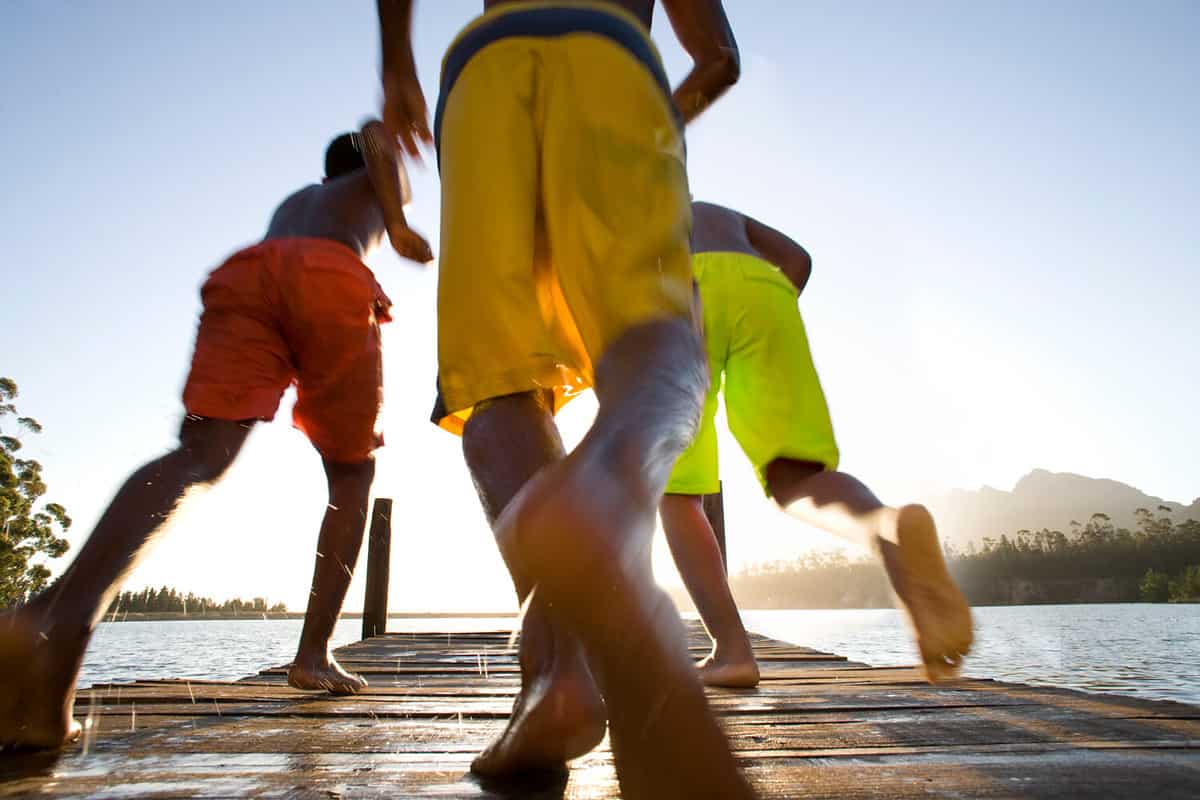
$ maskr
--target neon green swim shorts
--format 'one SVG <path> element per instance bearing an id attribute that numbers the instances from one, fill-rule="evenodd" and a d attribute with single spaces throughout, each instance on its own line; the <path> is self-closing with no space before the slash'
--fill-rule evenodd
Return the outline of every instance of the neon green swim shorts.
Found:
<path id="1" fill-rule="evenodd" d="M 696 439 L 677 461 L 665 491 L 676 494 L 714 494 L 719 488 L 718 446 L 715 425 L 718 392 L 723 380 L 729 427 L 765 487 L 765 466 L 780 457 L 820 463 L 833 470 L 840 459 L 826 400 L 813 364 L 805 328 L 797 307 L 797 290 L 781 271 L 766 261 L 742 253 L 698 253 L 691 261 L 700 290 L 712 383 Z"/>

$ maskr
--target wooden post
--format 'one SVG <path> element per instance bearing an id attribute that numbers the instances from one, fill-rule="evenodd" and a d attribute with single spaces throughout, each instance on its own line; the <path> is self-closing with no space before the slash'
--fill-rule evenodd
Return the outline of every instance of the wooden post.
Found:
<path id="1" fill-rule="evenodd" d="M 718 493 L 704 495 L 702 502 L 705 514 L 708 519 L 716 537 L 721 554 L 723 567 L 728 575 L 728 567 L 726 550 L 725 525 L 723 507 L 723 486 L 719 483 Z"/>
<path id="2" fill-rule="evenodd" d="M 362 619 L 362 638 L 366 639 L 386 632 L 390 570 L 390 551 L 392 498 L 376 498 L 374 503 L 369 534 L 365 596 Z"/>

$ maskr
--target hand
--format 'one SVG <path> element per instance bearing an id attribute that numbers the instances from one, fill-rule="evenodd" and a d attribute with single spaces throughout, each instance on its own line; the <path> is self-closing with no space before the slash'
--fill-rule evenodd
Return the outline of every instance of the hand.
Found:
<path id="1" fill-rule="evenodd" d="M 402 226 L 389 226 L 388 236 L 394 250 L 403 258 L 422 264 L 427 264 L 433 260 L 433 255 L 429 244 L 421 235 L 414 231 L 406 225 Z"/>
<path id="2" fill-rule="evenodd" d="M 433 138 L 429 130 L 427 105 L 421 88 L 413 70 L 397 73 L 384 73 L 382 80 L 384 97 L 382 114 L 384 127 L 399 143 L 404 152 L 415 161 L 421 161 L 420 144 L 432 144 Z"/>

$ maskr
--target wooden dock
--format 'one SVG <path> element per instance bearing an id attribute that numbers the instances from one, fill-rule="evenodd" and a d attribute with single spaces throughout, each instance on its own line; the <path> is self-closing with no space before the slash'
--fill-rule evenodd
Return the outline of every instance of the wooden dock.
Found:
<path id="1" fill-rule="evenodd" d="M 95 686 L 77 697 L 77 717 L 89 720 L 84 740 L 59 755 L 0 756 L 0 797 L 268 797 L 605 798 L 619 796 L 607 744 L 574 763 L 565 783 L 538 787 L 485 787 L 468 774 L 469 761 L 503 727 L 519 682 L 514 652 L 504 630 L 467 633 L 387 633 L 342 648 L 337 655 L 348 668 L 364 673 L 371 685 L 362 695 L 342 699 L 287 688 L 282 666 L 236 682 L 161 680 Z M 1086 797 L 1148 796 L 1156 799 L 1200 797 L 1200 709 L 1181 704 L 973 680 L 947 688 L 928 687 L 908 668 L 878 668 L 755 635 L 764 680 L 756 690 L 712 690 L 710 696 L 750 777 L 769 798 Z M 692 646 L 698 655 L 706 650 L 705 636 L 692 622 Z"/>

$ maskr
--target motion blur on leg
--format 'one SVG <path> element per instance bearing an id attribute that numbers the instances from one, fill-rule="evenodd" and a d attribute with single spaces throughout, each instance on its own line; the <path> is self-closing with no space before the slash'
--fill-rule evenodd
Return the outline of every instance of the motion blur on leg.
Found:
<path id="1" fill-rule="evenodd" d="M 76 680 L 92 630 L 151 541 L 166 528 L 178 504 L 192 488 L 216 483 L 234 460 L 255 420 L 272 420 L 284 391 L 294 383 L 298 395 L 293 418 L 325 460 L 331 502 L 321 532 L 313 594 L 291 683 L 346 694 L 366 684 L 338 667 L 327 648 L 360 548 L 373 469 L 372 452 L 382 441 L 375 425 L 381 400 L 379 324 L 387 320 L 390 303 L 363 260 L 388 234 L 400 254 L 423 262 L 431 259 L 427 243 L 407 226 L 403 212 L 405 180 L 392 143 L 379 122 L 369 122 L 360 132 L 337 137 L 327 149 L 325 181 L 296 191 L 276 209 L 263 242 L 238 252 L 210 274 L 201 291 L 203 310 L 183 399 L 186 412 L 178 448 L 138 469 L 123 485 L 67 570 L 51 587 L 25 605 L 0 616 L 0 667 L 7 678 L 0 687 L 0 745 L 55 748 L 78 735 L 79 727 L 71 718 Z"/>
<path id="2" fill-rule="evenodd" d="M 966 601 L 946 569 L 932 516 L 922 506 L 887 507 L 857 478 L 837 470 L 839 455 L 825 398 L 812 361 L 806 332 L 795 302 L 812 274 L 809 253 L 784 234 L 733 210 L 706 203 L 694 203 L 693 264 L 702 300 L 709 362 L 713 378 L 697 438 L 675 466 L 660 510 L 666 535 L 680 573 L 714 642 L 712 653 L 697 665 L 706 684 L 750 687 L 758 682 L 757 665 L 726 579 L 712 530 L 700 506 L 700 497 L 719 488 L 717 442 L 714 424 L 718 389 L 723 383 L 729 427 L 758 473 L 767 494 L 794 517 L 863 546 L 881 558 L 901 608 L 912 627 L 927 679 L 934 681 L 955 677 L 972 643 L 972 620 Z"/>

